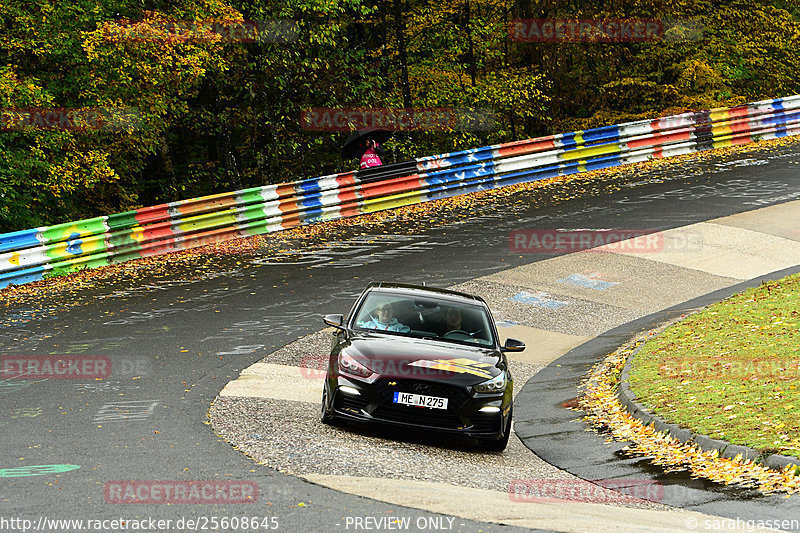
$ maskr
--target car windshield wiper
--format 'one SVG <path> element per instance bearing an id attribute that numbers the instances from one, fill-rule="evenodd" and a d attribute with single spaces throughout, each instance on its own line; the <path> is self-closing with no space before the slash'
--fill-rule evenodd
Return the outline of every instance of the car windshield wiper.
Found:
<path id="1" fill-rule="evenodd" d="M 436 334 L 436 333 L 424 331 L 417 330 L 413 330 L 409 333 L 411 334 L 415 337 L 431 339 L 436 339 L 440 337 Z"/>

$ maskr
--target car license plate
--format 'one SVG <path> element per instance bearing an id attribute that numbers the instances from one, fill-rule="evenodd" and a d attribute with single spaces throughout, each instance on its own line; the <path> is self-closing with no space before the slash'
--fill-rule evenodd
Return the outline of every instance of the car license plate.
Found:
<path id="1" fill-rule="evenodd" d="M 393 403 L 413 406 L 424 407 L 439 409 L 447 409 L 448 399 L 446 398 L 422 395 L 394 391 Z"/>

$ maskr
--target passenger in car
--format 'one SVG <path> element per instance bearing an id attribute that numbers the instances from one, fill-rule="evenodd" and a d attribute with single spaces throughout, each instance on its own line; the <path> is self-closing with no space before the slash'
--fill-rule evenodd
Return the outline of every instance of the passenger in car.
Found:
<path id="1" fill-rule="evenodd" d="M 397 320 L 394 316 L 394 310 L 391 303 L 386 300 L 378 301 L 374 311 L 370 316 L 370 320 L 365 322 L 358 323 L 359 326 L 364 328 L 388 331 L 401 332 L 405 333 L 410 331 L 410 328 Z"/>

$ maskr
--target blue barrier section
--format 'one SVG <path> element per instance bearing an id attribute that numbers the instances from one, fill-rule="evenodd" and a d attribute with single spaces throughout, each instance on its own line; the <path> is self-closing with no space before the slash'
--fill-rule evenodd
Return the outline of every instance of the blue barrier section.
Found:
<path id="1" fill-rule="evenodd" d="M 35 237 L 39 233 L 39 229 L 31 229 L 29 230 L 25 230 L 2 234 L 0 234 L 0 253 L 15 250 L 40 246 L 40 241 Z"/>
<path id="2" fill-rule="evenodd" d="M 585 144 L 589 145 L 596 144 L 600 144 L 608 142 L 612 142 L 618 140 L 620 136 L 619 130 L 619 126 L 615 125 L 612 126 L 602 127 L 585 130 L 582 135 Z"/>
<path id="3" fill-rule="evenodd" d="M 300 182 L 297 187 L 295 187 L 296 192 L 303 194 L 307 194 L 321 191 L 318 178 L 317 180 Z"/>
<path id="4" fill-rule="evenodd" d="M 43 275 L 46 270 L 42 267 L 36 267 L 34 268 L 27 269 L 6 273 L 0 274 L 0 288 L 4 288 L 10 284 L 22 284 L 40 280 L 43 279 Z"/>
<path id="5" fill-rule="evenodd" d="M 622 163 L 620 155 L 616 155 L 587 160 L 586 164 L 584 165 L 587 170 L 597 170 L 601 169 L 620 165 Z"/>
<path id="6" fill-rule="evenodd" d="M 762 119 L 762 124 L 784 125 L 788 122 L 796 121 L 796 120 L 800 119 L 800 111 L 794 111 L 796 112 L 778 114 Z"/>
<path id="7" fill-rule="evenodd" d="M 309 223 L 318 222 L 322 221 L 323 217 L 323 212 L 322 208 L 315 208 L 313 209 L 308 209 L 304 211 L 300 218 L 303 223 Z"/>

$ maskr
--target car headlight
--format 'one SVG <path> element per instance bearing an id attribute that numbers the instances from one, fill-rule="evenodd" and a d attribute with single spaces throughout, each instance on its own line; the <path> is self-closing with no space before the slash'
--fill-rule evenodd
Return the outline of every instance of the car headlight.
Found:
<path id="1" fill-rule="evenodd" d="M 338 359 L 339 371 L 362 378 L 369 378 L 373 373 L 366 367 L 351 356 L 340 352 Z"/>
<path id="2" fill-rule="evenodd" d="M 501 392 L 505 390 L 507 384 L 506 373 L 504 372 L 494 378 L 474 386 L 474 388 L 477 392 L 484 393 L 490 393 Z"/>

